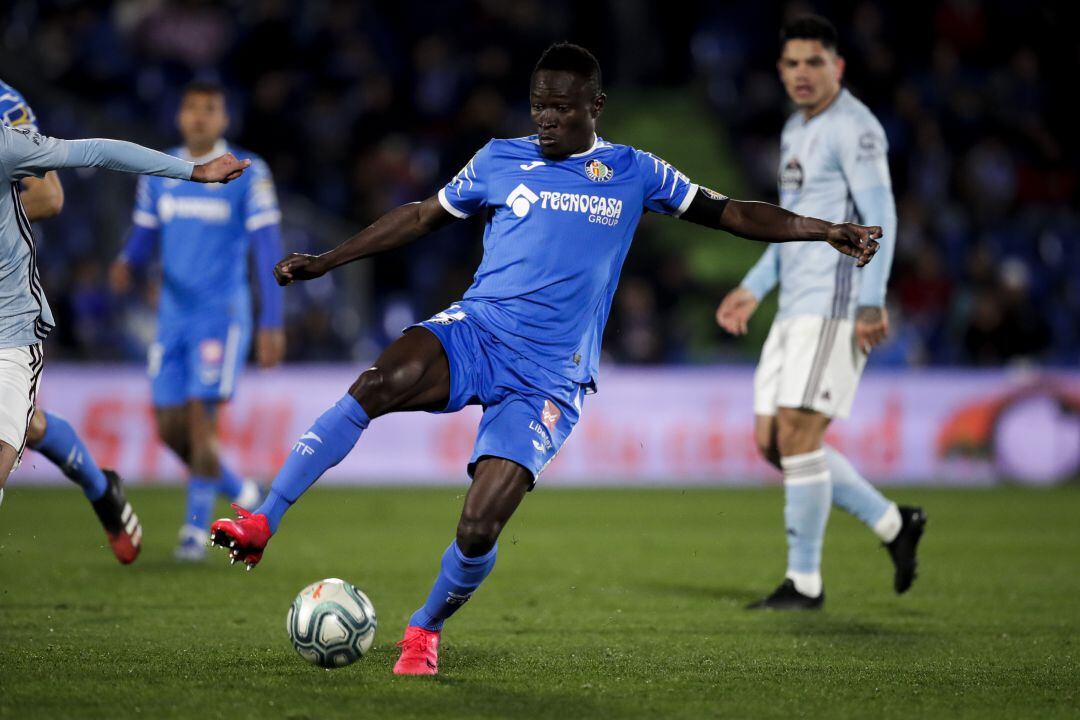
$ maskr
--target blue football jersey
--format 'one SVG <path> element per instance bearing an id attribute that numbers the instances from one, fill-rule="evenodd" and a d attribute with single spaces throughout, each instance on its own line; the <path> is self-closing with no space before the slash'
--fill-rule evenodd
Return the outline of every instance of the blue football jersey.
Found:
<path id="1" fill-rule="evenodd" d="M 489 141 L 439 193 L 439 201 L 448 212 L 461 218 L 486 210 L 483 259 L 460 305 L 461 311 L 479 318 L 502 343 L 539 365 L 579 383 L 593 383 L 597 379 L 601 340 L 622 266 L 643 211 L 681 216 L 696 195 L 698 186 L 666 162 L 646 152 L 597 139 L 589 150 L 557 161 L 543 157 L 535 136 L 525 138 Z"/>
<path id="2" fill-rule="evenodd" d="M 146 176 L 139 179 L 133 218 L 134 225 L 160 232 L 161 259 L 163 282 L 159 314 L 163 321 L 172 318 L 182 319 L 193 314 L 214 314 L 223 312 L 249 314 L 250 296 L 248 271 L 249 233 L 266 226 L 279 223 L 281 218 L 271 174 L 265 162 L 255 154 L 233 147 L 227 147 L 222 141 L 209 156 L 215 157 L 229 150 L 240 159 L 251 159 L 252 165 L 241 177 L 227 184 L 203 184 Z M 170 153 L 186 158 L 183 148 L 173 148 Z"/>

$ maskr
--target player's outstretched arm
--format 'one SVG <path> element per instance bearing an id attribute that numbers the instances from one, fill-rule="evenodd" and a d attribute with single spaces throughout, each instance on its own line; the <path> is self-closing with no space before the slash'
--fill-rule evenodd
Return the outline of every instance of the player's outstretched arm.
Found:
<path id="1" fill-rule="evenodd" d="M 363 230 L 332 250 L 317 256 L 295 253 L 289 254 L 275 265 L 274 273 L 278 283 L 283 286 L 297 280 L 306 280 L 316 278 L 339 266 L 403 246 L 446 225 L 455 218 L 442 207 L 436 195 L 423 201 L 405 204 L 389 211 Z"/>
<path id="2" fill-rule="evenodd" d="M 867 264 L 879 248 L 876 239 L 883 235 L 880 227 L 870 227 L 849 223 L 834 223 L 799 215 L 769 203 L 732 200 L 711 191 L 698 193 L 680 218 L 714 229 L 724 230 L 748 239 L 770 242 L 811 241 L 826 241 L 841 253 L 857 258 L 859 267 Z"/>

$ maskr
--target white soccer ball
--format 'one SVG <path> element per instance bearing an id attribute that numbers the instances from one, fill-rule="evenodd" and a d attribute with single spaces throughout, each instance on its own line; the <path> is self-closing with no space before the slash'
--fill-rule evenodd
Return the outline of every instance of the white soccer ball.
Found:
<path id="1" fill-rule="evenodd" d="M 377 623 L 375 609 L 366 595 L 351 584 L 341 579 L 332 578 L 309 584 L 296 597 L 287 614 L 287 631 L 296 650 L 304 659 L 318 666 L 331 669 L 345 666 L 361 659 L 373 643 Z"/>

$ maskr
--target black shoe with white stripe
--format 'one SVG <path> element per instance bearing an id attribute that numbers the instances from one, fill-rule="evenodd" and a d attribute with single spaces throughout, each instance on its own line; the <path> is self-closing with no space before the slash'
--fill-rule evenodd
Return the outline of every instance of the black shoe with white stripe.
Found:
<path id="1" fill-rule="evenodd" d="M 115 471 L 102 469 L 108 483 L 104 496 L 92 502 L 92 506 L 100 521 L 107 535 L 114 554 L 121 564 L 131 564 L 137 557 L 141 548 L 142 529 L 139 521 L 124 493 L 121 479 Z"/>
<path id="2" fill-rule="evenodd" d="M 790 578 L 785 578 L 782 584 L 772 593 L 768 596 L 747 606 L 751 610 L 769 609 L 778 610 L 816 610 L 822 608 L 824 600 L 824 591 L 816 597 L 810 597 L 799 592 Z"/>
<path id="3" fill-rule="evenodd" d="M 921 507 L 898 506 L 902 522 L 900 531 L 893 540 L 885 545 L 894 564 L 894 589 L 897 594 L 903 594 L 910 588 L 917 576 L 917 547 L 925 528 L 927 516 Z"/>

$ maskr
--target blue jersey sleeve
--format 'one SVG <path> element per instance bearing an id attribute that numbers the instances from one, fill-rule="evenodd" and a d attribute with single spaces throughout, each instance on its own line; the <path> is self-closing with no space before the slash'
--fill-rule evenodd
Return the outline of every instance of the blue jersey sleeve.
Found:
<path id="1" fill-rule="evenodd" d="M 281 214 L 271 173 L 265 161 L 257 157 L 251 157 L 252 163 L 248 171 L 250 178 L 244 201 L 244 215 L 245 229 L 249 234 L 266 227 L 279 224 L 281 220 Z"/>
<path id="2" fill-rule="evenodd" d="M 438 193 L 439 202 L 446 211 L 458 218 L 467 218 L 488 205 L 488 183 L 491 160 L 491 141 L 475 154 L 471 160 Z"/>
<path id="3" fill-rule="evenodd" d="M 690 181 L 688 177 L 659 157 L 647 152 L 635 150 L 635 158 L 644 186 L 644 208 L 650 211 L 677 217 L 682 215 L 696 196 L 698 186 Z"/>
<path id="4" fill-rule="evenodd" d="M 151 230 L 159 229 L 161 223 L 157 208 L 157 199 L 156 184 L 147 176 L 140 176 L 137 183 L 136 190 L 135 204 L 132 217 L 132 221 L 135 226 Z"/>

